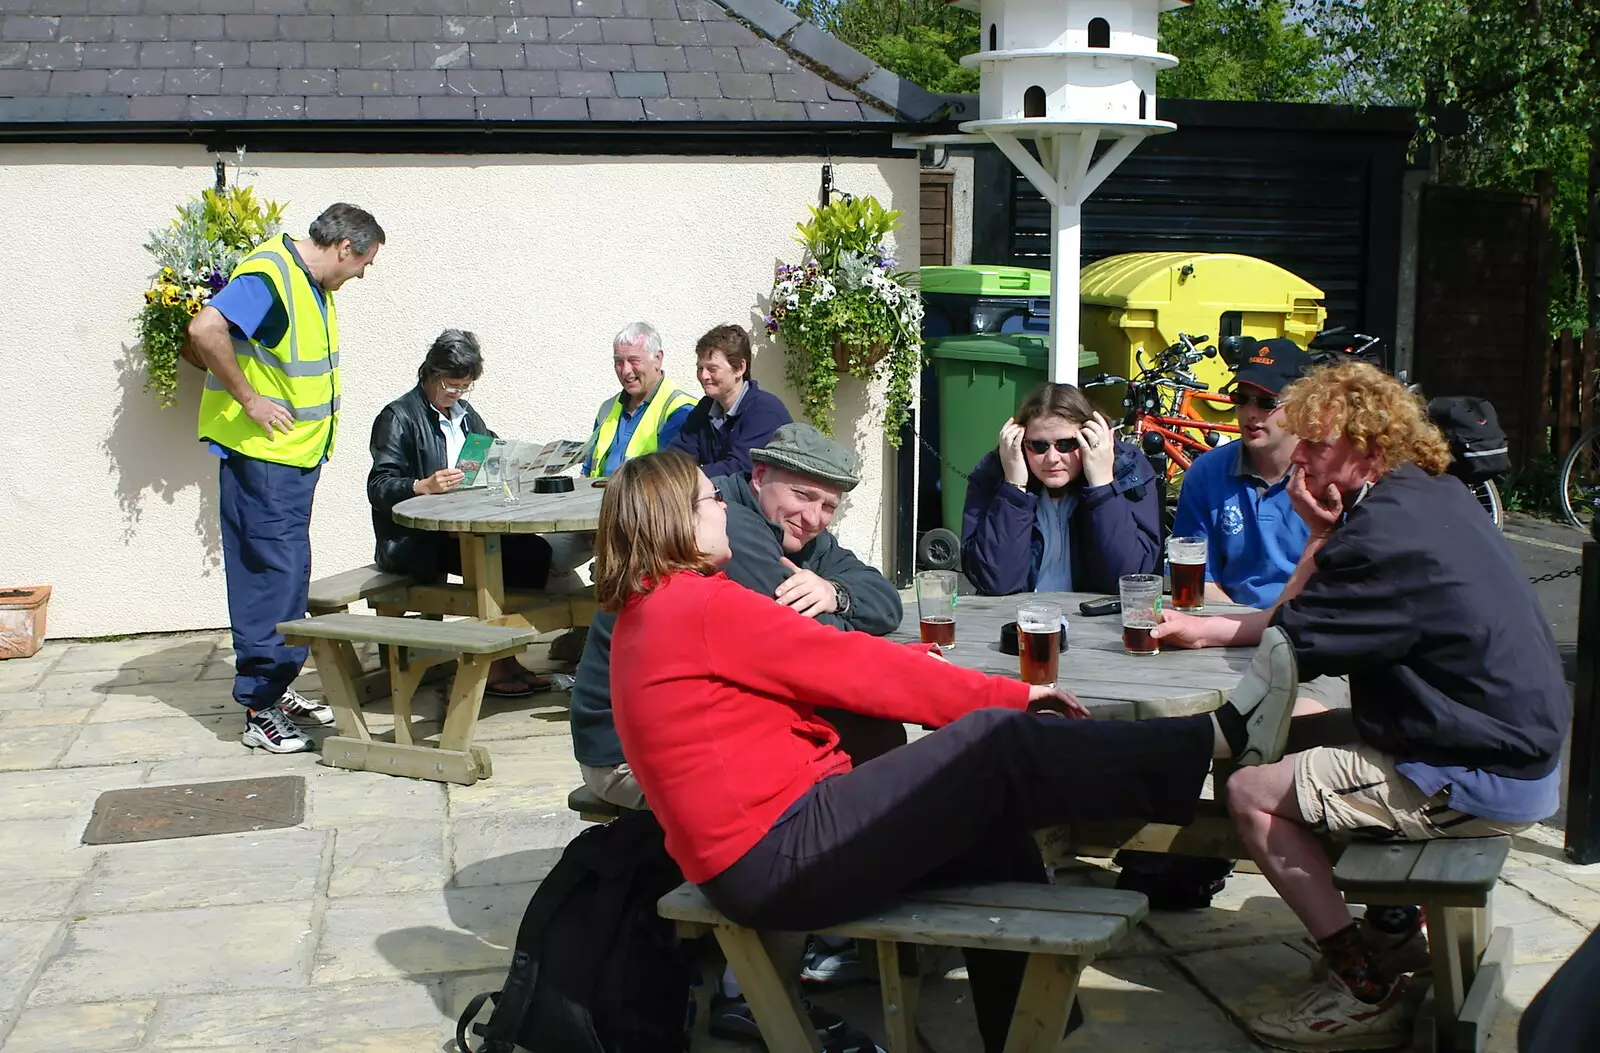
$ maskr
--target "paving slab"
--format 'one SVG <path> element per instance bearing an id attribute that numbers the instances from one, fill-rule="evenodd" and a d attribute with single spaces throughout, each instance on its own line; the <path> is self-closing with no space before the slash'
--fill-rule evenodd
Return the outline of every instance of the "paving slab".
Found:
<path id="1" fill-rule="evenodd" d="M 19 710 L 28 710 L 42 708 L 44 704 L 44 693 L 33 690 L 16 690 L 0 687 L 0 712 Z"/>
<path id="2" fill-rule="evenodd" d="M 236 740 L 243 723 L 231 714 L 224 717 L 193 717 L 176 715 L 89 725 L 77 730 L 79 735 L 59 761 L 59 767 L 106 765 L 136 757 L 149 761 L 157 761 L 208 756 L 234 756 L 245 748 Z"/>
<path id="3" fill-rule="evenodd" d="M 210 716 L 232 715 L 242 717 L 242 711 L 226 688 L 219 689 L 215 682 L 186 682 L 141 685 L 137 687 L 118 687 L 109 691 L 90 717 L 91 724 L 165 717 L 177 715 Z"/>
<path id="4" fill-rule="evenodd" d="M 1502 884 L 1509 884 L 1519 889 L 1544 906 L 1591 929 L 1600 926 L 1600 876 L 1581 873 L 1587 868 L 1551 866 L 1547 867 L 1527 866 L 1507 869 L 1502 874 Z M 1585 880 L 1575 880 L 1574 871 Z"/>
<path id="5" fill-rule="evenodd" d="M 356 980 L 413 978 L 430 982 L 440 974 L 508 967 L 515 932 L 537 883 L 452 890 L 383 897 L 360 897 L 329 900 L 312 978 L 316 985 Z"/>
<path id="6" fill-rule="evenodd" d="M 52 866 L 67 857 L 76 856 L 92 862 L 99 850 L 81 844 L 81 837 L 87 818 L 68 815 L 0 821 L 0 858 L 14 866 L 39 867 Z"/>
<path id="7" fill-rule="evenodd" d="M 51 669 L 51 673 L 72 673 L 88 671 L 111 671 L 127 668 L 165 668 L 194 667 L 202 665 L 214 655 L 217 646 L 214 638 L 157 637 L 107 643 L 88 643 L 69 646 Z"/>
<path id="8" fill-rule="evenodd" d="M 558 813 L 495 816 L 479 815 L 452 823 L 454 884 L 461 887 L 510 884 L 542 880 L 559 858 L 563 849 L 587 824 L 569 810 Z"/>
<path id="9" fill-rule="evenodd" d="M 60 651 L 51 651 L 48 647 L 38 654 L 27 659 L 8 659 L 0 662 L 0 693 L 13 691 L 20 692 L 33 689 L 59 658 Z"/>
<path id="10" fill-rule="evenodd" d="M 568 741 L 549 738 L 495 743 L 491 748 L 494 776 L 470 786 L 449 786 L 450 814 L 453 819 L 467 818 L 475 814 L 505 815 L 510 814 L 555 814 L 566 810 L 566 795 L 581 782 L 581 774 Z"/>
<path id="11" fill-rule="evenodd" d="M 25 1008 L 1 1049 L 23 1053 L 34 1051 L 53 1053 L 112 1053 L 136 1049 L 143 1039 L 157 1004 L 153 999 L 137 1001 Z"/>
<path id="12" fill-rule="evenodd" d="M 88 866 L 77 872 L 49 873 L 49 866 L 20 869 L 15 863 L 0 864 L 0 921 L 42 920 L 59 919 L 66 915 L 87 884 Z"/>
<path id="13" fill-rule="evenodd" d="M 399 820 L 439 828 L 445 818 L 446 792 L 443 784 L 376 773 L 348 771 L 317 765 L 307 776 L 307 823 L 316 828 L 378 824 Z"/>
<path id="14" fill-rule="evenodd" d="M 1519 964 L 1548 961 L 1562 961 L 1569 957 L 1589 934 L 1590 930 L 1550 910 L 1520 889 L 1502 882 L 1495 888 L 1492 898 L 1493 923 L 1497 926 L 1510 925 L 1515 929 L 1515 961 Z"/>
<path id="15" fill-rule="evenodd" d="M 136 688 L 140 686 L 193 681 L 197 678 L 201 666 L 158 666 L 132 666 L 96 671 L 84 670 L 47 673 L 38 683 L 37 689 L 43 691 L 86 690 L 108 692 L 124 688 Z"/>
<path id="16" fill-rule="evenodd" d="M 39 1005 L 164 997 L 235 990 L 254 993 L 253 1002 L 258 1008 L 275 1000 L 261 994 L 262 990 L 306 985 L 314 942 L 311 903 L 272 903 L 95 916 L 69 922 L 62 948 L 47 965 L 30 995 L 29 1005 Z"/>
<path id="17" fill-rule="evenodd" d="M 333 836 L 328 832 L 297 829 L 198 837 L 113 846 L 105 850 L 81 903 L 79 912 L 86 915 L 273 902 L 299 902 L 315 896 L 324 850 Z"/>
<path id="18" fill-rule="evenodd" d="M 308 788 L 313 777 L 330 770 L 318 765 L 316 753 L 273 754 L 263 750 L 253 750 L 234 742 L 232 751 L 224 751 L 208 757 L 187 757 L 174 760 L 153 762 L 146 769 L 145 785 L 165 785 L 287 775 L 300 775 L 306 777 Z M 243 728 L 242 718 L 233 718 L 241 732 Z"/>
<path id="19" fill-rule="evenodd" d="M 394 982 L 331 986 L 275 991 L 269 999 L 247 991 L 168 1000 L 149 1037 L 152 1046 L 210 1050 L 254 1043 L 293 1051 L 302 1042 L 332 1039 L 347 1041 L 385 1029 L 439 1028 L 443 1020 L 433 988 L 420 983 Z M 440 1053 L 441 1040 L 429 1053 Z"/>
<path id="20" fill-rule="evenodd" d="M 15 730 L 34 727 L 78 725 L 84 723 L 95 708 L 91 706 L 65 706 L 46 708 L 42 707 L 0 711 L 0 735 L 8 736 Z"/>
<path id="21" fill-rule="evenodd" d="M 39 967 L 41 960 L 60 935 L 63 923 L 53 920 L 0 923 L 0 1012 L 6 1012 L 20 1007 L 30 981 Z"/>
<path id="22" fill-rule="evenodd" d="M 1283 1007 L 1302 996 L 1311 986 L 1309 953 L 1298 946 L 1285 943 L 1269 943 L 1250 946 L 1203 950 L 1176 956 L 1174 962 L 1188 978 L 1237 1019 L 1247 1021 L 1266 1011 Z"/>
<path id="23" fill-rule="evenodd" d="M 1167 946 L 1177 952 L 1299 938 L 1304 932 L 1304 927 L 1260 874 L 1236 873 L 1228 878 L 1225 888 L 1213 898 L 1211 908 L 1191 911 L 1151 911 L 1145 922 L 1148 929 Z"/>
<path id="24" fill-rule="evenodd" d="M 335 835 L 333 863 L 327 894 L 334 898 L 430 892 L 443 888 L 449 881 L 451 871 L 446 855 L 443 822 L 399 820 L 375 825 L 341 825 Z"/>
<path id="25" fill-rule="evenodd" d="M 0 734 L 0 771 L 22 771 L 55 766 L 76 740 L 80 729 L 76 725 L 48 726 L 20 727 L 11 732 Z"/>
<path id="26" fill-rule="evenodd" d="M 135 763 L 89 768 L 0 773 L 0 797 L 6 817 L 11 819 L 74 818 L 87 822 L 95 800 L 104 791 L 138 786 L 145 774 L 143 767 Z"/>

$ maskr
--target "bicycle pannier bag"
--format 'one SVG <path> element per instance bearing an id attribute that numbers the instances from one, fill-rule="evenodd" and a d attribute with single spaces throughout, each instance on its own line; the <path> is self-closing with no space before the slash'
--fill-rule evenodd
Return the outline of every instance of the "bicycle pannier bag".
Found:
<path id="1" fill-rule="evenodd" d="M 1449 472 L 1469 483 L 1480 482 L 1503 474 L 1510 469 L 1507 436 L 1500 426 L 1493 405 L 1487 400 L 1469 396 L 1441 396 L 1431 400 L 1428 405 L 1429 415 L 1443 433 L 1450 446 L 1453 459 Z"/>

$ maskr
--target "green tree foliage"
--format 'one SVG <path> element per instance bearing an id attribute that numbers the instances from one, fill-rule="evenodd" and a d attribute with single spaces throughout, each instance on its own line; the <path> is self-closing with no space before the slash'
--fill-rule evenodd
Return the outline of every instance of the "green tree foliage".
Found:
<path id="1" fill-rule="evenodd" d="M 1316 12 L 1327 37 L 1346 49 L 1355 66 L 1367 71 L 1364 83 L 1371 101 L 1423 107 L 1428 136 L 1438 145 L 1440 180 L 1463 185 L 1531 190 L 1541 169 L 1554 175 L 1551 232 L 1553 251 L 1551 328 L 1556 329 L 1600 322 L 1600 299 L 1585 296 L 1600 261 L 1600 203 L 1589 163 L 1600 142 L 1600 65 L 1600 6 L 1559 0 L 1322 0 Z"/>
<path id="2" fill-rule="evenodd" d="M 1187 8 L 1163 13 L 1160 22 L 1160 50 L 1179 56 L 1181 65 L 1158 74 L 1158 93 L 1163 97 L 1241 101 L 1326 102 L 1338 91 L 1339 75 L 1327 41 L 1315 34 L 1305 22 L 1292 20 L 1282 0 L 1196 0 Z"/>
<path id="3" fill-rule="evenodd" d="M 960 57 L 980 50 L 979 18 L 976 13 L 953 8 L 944 0 L 787 0 L 796 12 L 845 42 L 890 71 L 930 91 L 941 93 L 975 93 L 978 89 L 978 71 L 959 65 Z"/>

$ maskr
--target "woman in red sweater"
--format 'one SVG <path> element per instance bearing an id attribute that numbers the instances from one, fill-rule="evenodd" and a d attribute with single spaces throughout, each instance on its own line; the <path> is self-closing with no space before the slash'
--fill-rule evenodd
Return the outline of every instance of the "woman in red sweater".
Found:
<path id="1" fill-rule="evenodd" d="M 1296 679 L 1292 654 L 1283 640 L 1267 640 L 1234 696 L 1216 714 L 1144 722 L 1083 720 L 1087 713 L 1070 693 L 951 666 L 923 647 L 833 630 L 732 582 L 716 570 L 730 555 L 721 496 L 688 456 L 671 450 L 630 459 L 609 482 L 600 513 L 594 580 L 601 608 L 618 614 L 611 672 L 615 720 L 625 755 L 665 832 L 667 849 L 683 871 L 734 922 L 764 930 L 816 931 L 877 909 L 914 883 L 1048 879 L 1031 831 L 1057 824 L 1128 818 L 1187 825 L 1214 755 L 1257 764 L 1281 756 Z M 1001 1050 L 1026 959 L 1010 952 L 967 951 L 975 1009 L 986 1050 Z M 833 727 L 814 713 L 820 705 L 939 728 L 931 734 L 853 769 Z"/>

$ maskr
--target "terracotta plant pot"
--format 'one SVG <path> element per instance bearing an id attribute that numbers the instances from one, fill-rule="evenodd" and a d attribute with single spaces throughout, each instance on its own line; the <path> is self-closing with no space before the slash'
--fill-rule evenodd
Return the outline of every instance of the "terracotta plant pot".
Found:
<path id="1" fill-rule="evenodd" d="M 0 659 L 29 657 L 38 652 L 45 639 L 46 629 L 46 610 L 51 591 L 51 586 L 0 589 Z"/>
<path id="2" fill-rule="evenodd" d="M 866 348 L 864 355 L 859 345 L 848 345 L 841 340 L 837 340 L 834 347 L 834 358 L 837 370 L 841 373 L 848 373 L 851 354 L 856 354 L 866 369 L 874 366 L 888 353 L 887 344 L 878 343 Z"/>

